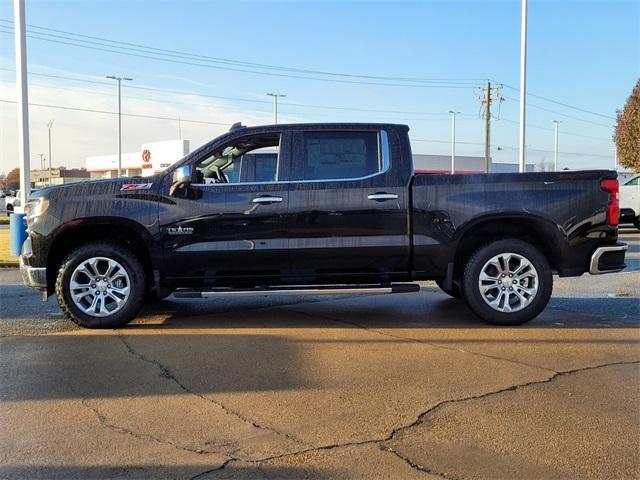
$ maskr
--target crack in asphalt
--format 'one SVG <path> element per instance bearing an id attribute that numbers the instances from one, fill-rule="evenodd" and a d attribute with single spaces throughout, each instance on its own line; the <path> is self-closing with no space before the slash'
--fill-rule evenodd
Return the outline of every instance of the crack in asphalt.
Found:
<path id="1" fill-rule="evenodd" d="M 108 417 L 90 404 L 87 398 L 81 398 L 81 404 L 93 412 L 102 426 L 122 434 L 130 435 L 138 439 L 156 442 L 156 443 L 167 444 L 179 450 L 200 455 L 213 454 L 224 454 L 221 452 L 205 449 L 193 448 L 181 445 L 169 439 L 163 438 L 159 438 L 149 434 L 135 432 L 124 427 L 110 423 Z"/>
<path id="2" fill-rule="evenodd" d="M 383 451 L 392 453 L 407 464 L 410 468 L 447 479 L 452 478 L 442 472 L 438 472 L 416 462 L 398 452 L 392 447 L 384 444 L 394 440 L 398 434 L 422 424 L 427 416 L 446 405 L 481 399 L 491 396 L 528 387 L 549 383 L 560 377 L 580 372 L 620 365 L 640 365 L 640 360 L 636 361 L 620 361 L 568 370 L 555 372 L 546 379 L 533 381 L 517 384 L 480 394 L 454 399 L 450 399 L 439 402 L 417 416 L 416 420 L 408 424 L 395 428 L 384 438 L 365 440 L 357 442 L 348 442 L 305 449 L 294 452 L 271 456 L 253 460 L 242 460 L 248 463 L 260 464 L 275 460 L 292 457 L 308 453 L 319 451 L 353 447 L 375 444 Z M 192 479 L 214 471 L 222 470 L 231 463 L 243 459 L 231 458 L 221 467 L 203 472 Z"/>
<path id="3" fill-rule="evenodd" d="M 238 460 L 235 458 L 228 458 L 219 466 L 215 468 L 209 469 L 202 472 L 198 473 L 190 478 L 189 480 L 197 480 L 198 478 L 202 478 L 205 475 L 218 471 L 223 470 L 227 465 L 233 461 Z"/>
<path id="4" fill-rule="evenodd" d="M 512 391 L 516 391 L 531 386 L 535 386 L 549 383 L 560 377 L 576 373 L 614 366 L 623 365 L 636 365 L 640 364 L 640 360 L 635 361 L 626 361 L 614 362 L 592 366 L 583 367 L 574 369 L 557 372 L 552 375 L 547 379 L 528 382 L 514 385 L 497 390 L 458 399 L 453 399 L 441 401 L 419 415 L 415 421 L 410 424 L 396 428 L 391 433 L 387 438 L 379 443 L 383 444 L 394 440 L 397 434 L 406 431 L 423 423 L 426 417 L 442 407 L 450 404 L 454 404 L 486 398 L 490 396 Z M 413 468 L 415 468 L 411 460 L 403 456 L 390 447 L 389 450 L 395 454 Z M 442 473 L 435 473 L 445 478 L 450 478 Z"/>
<path id="5" fill-rule="evenodd" d="M 271 432 L 279 436 L 286 438 L 291 441 L 300 445 L 308 445 L 307 443 L 285 432 L 281 432 L 273 427 L 262 425 L 238 412 L 229 408 L 223 404 L 205 395 L 195 392 L 182 383 L 170 370 L 168 367 L 157 360 L 148 358 L 135 350 L 122 334 L 115 332 L 115 336 L 119 339 L 129 353 L 140 360 L 155 366 L 160 370 L 163 377 L 173 382 L 185 393 L 195 396 L 212 404 L 219 408 L 225 413 L 238 419 L 250 426 L 258 429 Z"/>
<path id="6" fill-rule="evenodd" d="M 406 337 L 389 333 L 373 328 L 365 326 L 356 322 L 340 319 L 323 314 L 309 313 L 285 306 L 276 308 L 284 308 L 288 310 L 308 316 L 321 318 L 338 323 L 341 323 L 354 326 L 361 329 L 387 337 L 405 341 L 408 343 L 415 343 L 429 346 L 440 349 L 459 352 L 481 357 L 507 362 L 526 367 L 547 371 L 553 373 L 560 373 L 549 368 L 501 357 L 458 348 L 435 344 L 427 341 L 410 337 Z"/>

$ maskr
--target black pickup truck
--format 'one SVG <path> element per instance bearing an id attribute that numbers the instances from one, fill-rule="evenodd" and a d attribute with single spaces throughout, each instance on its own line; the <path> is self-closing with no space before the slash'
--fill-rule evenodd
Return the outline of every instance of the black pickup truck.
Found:
<path id="1" fill-rule="evenodd" d="M 306 124 L 247 127 L 236 124 L 225 134 L 199 148 L 160 174 L 143 178 L 121 178 L 46 188 L 32 194 L 26 207 L 28 234 L 20 259 L 25 284 L 44 292 L 44 299 L 55 293 L 64 314 L 84 327 L 118 327 L 134 319 L 145 302 L 169 296 L 200 297 L 227 295 L 397 293 L 417 291 L 419 280 L 435 280 L 443 291 L 464 301 L 480 318 L 498 325 L 516 325 L 532 319 L 545 308 L 552 292 L 552 274 L 567 277 L 623 270 L 626 245 L 618 243 L 618 183 L 613 170 L 548 173 L 447 175 L 414 173 L 407 126 L 390 124 Z"/>

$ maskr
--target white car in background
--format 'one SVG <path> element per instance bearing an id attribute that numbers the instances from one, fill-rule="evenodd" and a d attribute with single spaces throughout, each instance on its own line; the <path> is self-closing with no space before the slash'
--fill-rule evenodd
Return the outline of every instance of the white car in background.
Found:
<path id="1" fill-rule="evenodd" d="M 620 186 L 619 191 L 620 217 L 620 223 L 633 223 L 636 228 L 640 229 L 640 175 L 637 175 Z"/>

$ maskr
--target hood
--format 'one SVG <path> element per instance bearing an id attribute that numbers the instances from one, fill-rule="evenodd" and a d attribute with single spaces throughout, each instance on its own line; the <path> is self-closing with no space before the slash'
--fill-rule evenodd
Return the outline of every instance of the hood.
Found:
<path id="1" fill-rule="evenodd" d="M 123 177 L 112 179 L 105 179 L 79 182 L 62 185 L 56 185 L 43 188 L 32 192 L 30 196 L 34 198 L 38 197 L 57 198 L 75 196 L 80 196 L 90 198 L 97 195 L 110 195 L 119 194 L 120 192 L 138 190 L 149 192 L 158 190 L 162 177 L 162 173 L 147 177 Z"/>

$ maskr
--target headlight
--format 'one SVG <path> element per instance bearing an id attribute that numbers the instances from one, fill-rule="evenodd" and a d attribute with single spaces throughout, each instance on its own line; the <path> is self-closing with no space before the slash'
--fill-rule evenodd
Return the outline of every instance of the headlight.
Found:
<path id="1" fill-rule="evenodd" d="M 25 206 L 25 214 L 28 222 L 32 219 L 41 215 L 45 213 L 48 208 L 49 204 L 49 200 L 45 198 L 41 197 L 37 197 L 29 200 Z"/>

